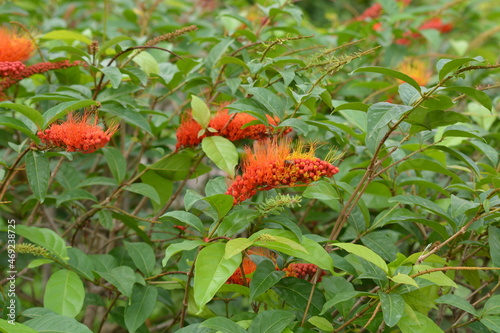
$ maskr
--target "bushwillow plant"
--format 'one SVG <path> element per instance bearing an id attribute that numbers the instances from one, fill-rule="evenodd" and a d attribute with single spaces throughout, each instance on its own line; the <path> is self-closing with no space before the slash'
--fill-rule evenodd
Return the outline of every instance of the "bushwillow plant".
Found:
<path id="1" fill-rule="evenodd" d="M 500 232 L 499 163 L 498 76 L 493 2 L 430 2 L 421 8 L 406 1 L 383 0 L 366 10 L 357 4 L 330 3 L 333 26 L 316 28 L 297 5 L 312 14 L 312 4 L 262 0 L 251 6 L 235 0 L 231 8 L 212 1 L 185 2 L 104 2 L 96 4 L 60 1 L 9 3 L 0 14 L 0 21 L 10 27 L 0 30 L 0 38 L 8 48 L 0 49 L 0 111 L 2 163 L 0 190 L 2 230 L 0 264 L 5 272 L 16 271 L 15 292 L 10 293 L 10 280 L 2 276 L 0 330 L 7 332 L 332 332 L 364 331 L 373 332 L 500 332 L 499 308 Z M 6 242 L 15 223 L 16 247 Z M 459 19 L 469 22 L 466 30 L 460 30 Z"/>

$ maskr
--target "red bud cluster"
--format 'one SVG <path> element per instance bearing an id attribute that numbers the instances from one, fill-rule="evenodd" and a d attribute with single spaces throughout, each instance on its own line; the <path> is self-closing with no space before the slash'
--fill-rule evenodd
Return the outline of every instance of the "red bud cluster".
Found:
<path id="1" fill-rule="evenodd" d="M 302 263 L 292 263 L 282 270 L 286 273 L 286 277 L 294 277 L 299 278 L 305 280 L 311 281 L 317 271 L 318 267 L 314 264 Z M 322 276 L 326 275 L 326 272 L 322 271 L 318 281 L 320 283 Z"/>
<path id="2" fill-rule="evenodd" d="M 5 77 L 16 76 L 20 74 L 26 67 L 22 62 L 18 61 L 13 61 L 11 62 L 0 62 L 0 77 Z"/>

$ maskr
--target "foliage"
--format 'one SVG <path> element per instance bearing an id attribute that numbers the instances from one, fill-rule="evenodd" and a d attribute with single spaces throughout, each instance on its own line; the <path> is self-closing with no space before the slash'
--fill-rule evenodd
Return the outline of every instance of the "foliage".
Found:
<path id="1" fill-rule="evenodd" d="M 24 56 L 36 47 L 29 60 L 1 59 L 0 94 L 1 204 L 2 280 L 0 331 L 9 332 L 362 332 L 419 332 L 500 331 L 499 310 L 500 231 L 499 74 L 497 59 L 499 10 L 494 1 L 409 1 L 381 0 L 368 9 L 364 2 L 330 1 L 320 11 L 316 5 L 285 0 L 231 1 L 44 1 L 8 2 L 0 8 L 0 21 L 22 41 Z M 17 259 L 12 256 L 7 236 L 15 223 Z M 9 293 L 11 271 L 16 271 L 15 293 Z"/>

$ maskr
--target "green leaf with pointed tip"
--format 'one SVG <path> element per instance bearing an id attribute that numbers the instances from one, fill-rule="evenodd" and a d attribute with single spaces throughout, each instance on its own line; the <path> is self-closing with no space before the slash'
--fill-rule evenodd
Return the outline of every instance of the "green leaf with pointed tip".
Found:
<path id="1" fill-rule="evenodd" d="M 6 320 L 2 319 L 0 319 L 0 330 L 4 333 L 37 333 L 39 332 L 31 328 L 20 323 L 16 322 L 13 324 Z"/>
<path id="2" fill-rule="evenodd" d="M 494 316 L 483 316 L 480 320 L 481 323 L 488 328 L 495 332 L 500 332 L 500 316 L 496 315 Z"/>
<path id="3" fill-rule="evenodd" d="M 208 244 L 200 240 L 184 240 L 183 242 L 171 244 L 166 248 L 165 252 L 165 256 L 163 260 L 162 261 L 162 265 L 165 266 L 167 265 L 169 259 L 174 255 L 179 252 L 184 251 L 189 251 L 195 249 L 195 248 L 201 246 L 206 245 Z"/>
<path id="4" fill-rule="evenodd" d="M 43 298 L 44 307 L 51 309 L 57 313 L 65 316 L 74 318 L 78 315 L 82 308 L 85 296 L 85 290 L 82 282 L 75 272 L 64 269 L 62 269 L 51 275 L 45 288 L 44 299 Z"/>
<path id="5" fill-rule="evenodd" d="M 92 331 L 85 325 L 77 321 L 76 319 L 61 315 L 57 314 L 49 314 L 41 316 L 29 320 L 23 323 L 25 325 L 30 327 L 34 329 L 38 332 L 51 333 L 92 333 Z"/>
<path id="6" fill-rule="evenodd" d="M 125 159 L 123 155 L 117 148 L 113 147 L 102 148 L 103 153 L 110 170 L 114 177 L 119 184 L 124 178 L 126 173 L 127 164 Z"/>
<path id="7" fill-rule="evenodd" d="M 238 163 L 239 156 L 235 146 L 231 141 L 223 137 L 219 136 L 212 136 L 210 137 L 205 137 L 202 141 L 202 149 L 206 154 L 215 164 L 218 167 L 222 170 L 228 173 L 231 178 L 233 178 L 235 173 L 234 169 Z"/>
<path id="8" fill-rule="evenodd" d="M 450 305 L 467 312 L 477 317 L 478 317 L 478 314 L 474 307 L 465 299 L 464 298 L 454 294 L 447 294 L 442 296 L 434 301 L 438 304 L 446 304 Z"/>
<path id="9" fill-rule="evenodd" d="M 227 318 L 223 317 L 214 317 L 208 319 L 200 324 L 200 327 L 204 327 L 209 328 L 217 332 L 228 333 L 245 333 L 246 331 L 245 329 L 233 321 Z"/>
<path id="10" fill-rule="evenodd" d="M 16 225 L 16 233 L 20 236 L 24 237 L 30 241 L 46 249 L 58 257 L 63 260 L 67 260 L 68 258 L 66 243 L 63 238 L 53 231 L 49 229 L 37 227 L 33 227 L 22 225 Z"/>
<path id="11" fill-rule="evenodd" d="M 315 315 L 319 315 L 325 303 L 325 299 L 322 292 L 321 292 L 316 288 L 312 291 L 312 285 L 309 281 L 304 280 L 291 277 L 285 277 L 280 280 L 273 288 L 284 301 L 290 306 L 302 312 L 305 311 L 307 305 L 311 294 L 313 291 L 313 297 L 312 297 L 308 314 Z"/>
<path id="12" fill-rule="evenodd" d="M 106 67 L 99 70 L 105 75 L 105 77 L 112 83 L 112 87 L 115 89 L 118 88 L 122 80 L 123 75 L 121 73 L 119 68 L 111 66 L 112 67 Z"/>
<path id="13" fill-rule="evenodd" d="M 34 134 L 30 128 L 26 126 L 23 122 L 17 119 L 10 117 L 4 116 L 0 116 L 0 125 L 15 129 L 23 133 L 39 144 L 40 140 L 37 135 Z"/>
<path id="14" fill-rule="evenodd" d="M 242 252 L 248 248 L 248 247 L 252 246 L 254 242 L 246 238 L 237 238 L 229 241 L 226 245 L 224 259 L 228 259 L 237 254 Z"/>
<path id="15" fill-rule="evenodd" d="M 70 190 L 64 191 L 61 195 L 57 197 L 56 203 L 56 207 L 58 207 L 62 204 L 69 201 L 73 202 L 75 201 L 84 200 L 88 200 L 92 201 L 97 202 L 97 198 L 94 195 L 87 191 L 82 189 L 72 189 Z"/>
<path id="16" fill-rule="evenodd" d="M 223 285 L 239 266 L 241 264 L 242 258 L 241 254 L 237 254 L 228 259 L 224 259 L 225 249 L 226 244 L 222 243 L 215 243 L 207 246 L 200 251 L 195 262 L 193 295 L 196 303 L 199 309 L 202 309 L 204 305 L 210 301 L 218 290 Z"/>
<path id="17" fill-rule="evenodd" d="M 42 39 L 59 40 L 80 41 L 88 45 L 90 45 L 92 42 L 89 38 L 80 33 L 75 31 L 65 30 L 54 30 L 45 34 L 40 37 Z"/>
<path id="18" fill-rule="evenodd" d="M 397 324 L 400 329 L 402 333 L 443 333 L 444 331 L 438 327 L 436 323 L 431 319 L 427 316 L 417 311 L 414 311 L 408 304 L 404 304 L 404 313 L 402 317 Z"/>
<path id="19" fill-rule="evenodd" d="M 50 174 L 50 166 L 49 161 L 47 156 L 44 152 L 34 151 L 29 151 L 25 157 L 26 168 L 26 172 L 29 184 L 36 198 L 41 202 L 42 204 L 44 200 L 48 190 Z"/>
<path id="20" fill-rule="evenodd" d="M 150 245 L 143 243 L 136 243 L 124 242 L 126 248 L 136 267 L 146 276 L 150 276 L 154 270 L 156 259 L 154 252 Z"/>
<path id="21" fill-rule="evenodd" d="M 202 199 L 210 203 L 211 206 L 216 210 L 218 214 L 218 218 L 221 219 L 226 216 L 233 206 L 234 197 L 230 195 L 224 194 L 216 194 Z"/>
<path id="22" fill-rule="evenodd" d="M 269 260 L 263 260 L 257 267 L 253 274 L 252 278 L 250 282 L 250 292 L 249 301 L 252 302 L 255 298 L 259 296 L 268 290 L 273 286 L 280 280 L 285 276 L 285 272 L 281 271 L 276 271 L 275 265 Z"/>
<path id="23" fill-rule="evenodd" d="M 254 99 L 261 103 L 268 112 L 279 119 L 283 119 L 285 114 L 285 110 L 286 104 L 275 94 L 268 89 L 259 87 L 255 87 L 247 90 L 248 94 L 252 94 Z"/>
<path id="24" fill-rule="evenodd" d="M 171 212 L 167 212 L 159 218 L 170 217 L 179 220 L 179 221 L 188 225 L 192 227 L 198 231 L 203 234 L 204 230 L 204 228 L 203 224 L 199 218 L 195 215 L 191 213 L 183 211 L 175 211 Z"/>
<path id="25" fill-rule="evenodd" d="M 202 100 L 198 97 L 194 95 L 192 95 L 191 107 L 192 109 L 192 116 L 195 121 L 204 129 L 206 129 L 207 128 L 210 121 L 211 115 L 211 113 L 208 107 L 203 100 Z"/>
<path id="26" fill-rule="evenodd" d="M 447 76 L 450 72 L 454 71 L 463 65 L 469 63 L 473 61 L 483 61 L 482 57 L 477 57 L 475 58 L 461 58 L 452 60 L 448 59 L 441 59 L 437 62 L 436 67 L 438 71 L 439 76 L 439 80 L 445 79 L 446 74 Z"/>
<path id="27" fill-rule="evenodd" d="M 466 87 L 458 86 L 460 87 L 454 86 L 450 86 L 452 87 L 446 87 L 442 90 L 450 90 L 459 92 L 473 99 L 485 107 L 486 109 L 491 110 L 492 108 L 492 102 L 490 97 L 484 92 L 471 87 Z"/>
<path id="28" fill-rule="evenodd" d="M 417 288 L 419 287 L 415 280 L 408 275 L 399 273 L 390 278 L 391 280 L 397 283 L 401 284 L 405 284 L 413 286 Z"/>
<path id="29" fill-rule="evenodd" d="M 131 297 L 134 284 L 136 283 L 136 277 L 134 272 L 131 267 L 125 266 L 118 266 L 106 272 L 97 272 L 100 276 L 113 285 L 117 288 L 119 292 L 128 297 Z"/>
<path id="30" fill-rule="evenodd" d="M 101 45 L 100 44 L 99 50 L 96 54 L 96 58 L 99 58 L 101 54 L 103 54 L 109 48 L 123 41 L 130 41 L 134 40 L 130 37 L 126 36 L 117 36 L 107 41 Z"/>
<path id="31" fill-rule="evenodd" d="M 160 198 L 158 194 L 158 193 L 154 187 L 148 184 L 142 183 L 135 183 L 124 187 L 125 190 L 131 192 L 139 194 L 147 197 L 156 203 L 160 203 Z"/>
<path id="32" fill-rule="evenodd" d="M 138 328 L 145 322 L 152 313 L 155 307 L 158 294 L 158 289 L 154 286 L 148 285 L 144 286 L 136 284 L 133 289 L 129 304 L 128 303 L 124 313 L 125 325 L 130 333 L 135 333 Z"/>
<path id="33" fill-rule="evenodd" d="M 41 113 L 39 111 L 27 106 L 10 102 L 1 102 L 0 107 L 14 110 L 21 113 L 22 114 L 33 122 L 37 127 L 42 128 L 44 123 L 44 120 Z"/>
<path id="34" fill-rule="evenodd" d="M 350 73 L 356 73 L 365 72 L 378 73 L 388 75 L 395 78 L 408 83 L 409 84 L 419 92 L 421 91 L 421 87 L 420 86 L 414 79 L 407 75 L 398 71 L 392 69 L 381 67 L 373 66 L 370 66 L 366 67 L 362 67 L 355 70 Z"/>
<path id="35" fill-rule="evenodd" d="M 334 246 L 339 247 L 364 259 L 372 263 L 376 266 L 380 268 L 385 272 L 388 273 L 388 267 L 385 261 L 378 255 L 373 251 L 365 246 L 360 245 L 356 244 L 346 243 L 335 243 Z"/>
<path id="36" fill-rule="evenodd" d="M 404 304 L 405 304 L 404 300 L 400 295 L 396 294 L 388 294 L 383 292 L 379 290 L 378 293 L 380 299 L 383 316 L 385 322 L 387 326 L 392 327 L 396 325 L 403 315 L 404 311 Z"/>
<path id="37" fill-rule="evenodd" d="M 43 117 L 44 121 L 43 128 L 44 129 L 56 120 L 70 112 L 83 108 L 91 106 L 96 106 L 100 104 L 93 100 L 81 100 L 79 101 L 73 101 L 63 102 L 49 109 L 43 113 Z"/>
<path id="38" fill-rule="evenodd" d="M 248 329 L 248 333 L 282 333 L 285 328 L 294 320 L 295 316 L 291 312 L 283 310 L 276 310 L 272 309 L 259 313 L 252 321 Z"/>

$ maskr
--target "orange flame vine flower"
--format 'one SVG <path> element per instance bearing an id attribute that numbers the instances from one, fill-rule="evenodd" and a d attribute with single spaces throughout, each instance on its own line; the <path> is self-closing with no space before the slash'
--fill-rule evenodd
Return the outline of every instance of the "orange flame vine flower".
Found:
<path id="1" fill-rule="evenodd" d="M 297 183 L 302 183 L 307 184 L 318 180 L 322 177 L 331 177 L 340 170 L 327 161 L 322 160 L 314 156 L 315 149 L 314 145 L 310 145 L 308 150 L 304 150 L 304 146 L 301 142 L 292 152 L 290 139 L 284 138 L 282 139 L 268 139 L 255 142 L 253 149 L 246 147 L 243 165 L 243 174 L 235 179 L 229 187 L 226 193 L 234 197 L 234 203 L 236 204 L 250 198 L 257 193 L 258 190 L 269 190 L 281 186 L 293 186 Z"/>
<path id="2" fill-rule="evenodd" d="M 92 112 L 85 112 L 81 118 L 70 113 L 67 120 L 60 124 L 52 124 L 49 128 L 44 131 L 40 131 L 36 134 L 47 146 L 61 148 L 69 152 L 74 152 L 91 153 L 103 147 L 107 144 L 118 128 L 117 124 L 113 125 L 104 131 L 101 126 L 97 125 L 98 118 L 95 113 L 93 122 L 88 122 L 88 119 Z"/>
<path id="3" fill-rule="evenodd" d="M 31 39 L 17 34 L 5 28 L 0 28 L 0 62 L 7 62 L 24 61 L 30 58 L 33 53 L 35 49 L 35 45 Z"/>
<path id="4" fill-rule="evenodd" d="M 202 128 L 190 115 L 184 118 L 176 133 L 177 139 L 176 150 L 188 147 L 195 147 L 200 144 L 204 137 L 209 136 L 222 136 L 232 141 L 236 141 L 242 139 L 249 139 L 258 140 L 269 136 L 273 131 L 273 126 L 277 125 L 277 120 L 268 115 L 268 120 L 272 127 L 261 124 L 252 125 L 242 128 L 245 125 L 258 119 L 248 114 L 244 113 L 238 113 L 230 114 L 227 108 L 221 108 L 210 121 L 208 127 L 213 129 L 217 132 L 206 131 L 206 133 L 200 136 L 198 135 Z M 289 132 L 292 129 L 287 129 L 285 133 Z"/>

